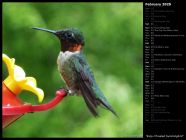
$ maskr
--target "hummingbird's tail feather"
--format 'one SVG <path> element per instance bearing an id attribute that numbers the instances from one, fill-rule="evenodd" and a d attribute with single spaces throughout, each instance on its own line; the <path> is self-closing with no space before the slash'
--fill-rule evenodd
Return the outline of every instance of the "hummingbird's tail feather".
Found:
<path id="1" fill-rule="evenodd" d="M 82 84 L 80 84 L 80 89 L 83 97 L 87 106 L 92 114 L 96 117 L 98 117 L 99 116 L 97 112 L 96 111 L 97 104 L 96 103 L 89 93 L 88 89 L 85 87 L 84 88 Z"/>
<path id="2" fill-rule="evenodd" d="M 105 108 L 110 111 L 117 117 L 119 118 L 119 117 L 112 107 L 111 108 L 111 104 L 110 106 L 109 104 L 104 102 L 103 100 L 99 100 L 104 107 Z"/>
<path id="3" fill-rule="evenodd" d="M 76 71 L 75 70 L 77 77 L 78 81 L 77 81 L 79 85 L 79 88 L 84 99 L 87 106 L 90 111 L 94 116 L 94 117 L 98 117 L 99 116 L 96 110 L 96 109 L 98 105 L 98 102 L 97 104 L 96 99 L 92 93 L 91 90 L 85 81 L 83 74 L 83 73 Z"/>

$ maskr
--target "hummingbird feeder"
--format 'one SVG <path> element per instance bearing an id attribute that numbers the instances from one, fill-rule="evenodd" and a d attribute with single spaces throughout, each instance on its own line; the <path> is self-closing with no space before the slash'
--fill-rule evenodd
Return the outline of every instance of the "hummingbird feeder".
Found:
<path id="1" fill-rule="evenodd" d="M 3 117 L 2 119 L 3 125 L 2 127 L 4 128 L 11 124 L 21 117 L 22 116 L 27 113 L 31 113 L 36 112 L 48 110 L 55 106 L 66 96 L 66 92 L 63 89 L 56 91 L 56 97 L 48 103 L 39 105 L 33 105 L 29 103 L 27 103 L 21 100 L 17 95 L 21 93 L 22 90 L 26 90 L 31 92 L 37 95 L 39 102 L 41 103 L 44 97 L 44 93 L 42 89 L 38 88 L 37 87 L 37 83 L 35 78 L 31 77 L 27 77 L 24 75 L 26 75 L 24 71 L 20 66 L 16 65 L 15 64 L 15 60 L 14 58 L 10 59 L 7 55 L 3 54 L 3 60 L 7 67 L 9 75 L 8 76 L 2 83 L 2 108 L 3 112 L 2 113 Z"/>

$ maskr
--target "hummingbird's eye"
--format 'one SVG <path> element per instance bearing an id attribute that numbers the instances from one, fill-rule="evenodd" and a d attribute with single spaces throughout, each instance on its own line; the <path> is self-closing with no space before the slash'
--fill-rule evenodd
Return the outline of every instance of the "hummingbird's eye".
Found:
<path id="1" fill-rule="evenodd" d="M 75 35 L 73 33 L 67 32 L 65 36 L 68 38 L 71 38 Z"/>

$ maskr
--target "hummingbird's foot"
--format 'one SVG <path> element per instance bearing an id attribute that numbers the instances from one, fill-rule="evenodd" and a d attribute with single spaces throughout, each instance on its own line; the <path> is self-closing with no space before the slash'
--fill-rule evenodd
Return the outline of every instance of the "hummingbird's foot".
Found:
<path id="1" fill-rule="evenodd" d="M 73 96 L 75 95 L 75 92 L 72 90 L 68 90 L 68 95 Z"/>
<path id="2" fill-rule="evenodd" d="M 65 90 L 66 94 L 72 96 L 76 95 L 76 93 L 74 91 L 67 88 L 61 88 L 58 90 L 62 89 Z"/>
<path id="3" fill-rule="evenodd" d="M 69 93 L 69 90 L 65 88 L 64 89 L 68 96 Z"/>
<path id="4" fill-rule="evenodd" d="M 78 96 L 78 92 L 77 94 L 76 90 L 68 89 L 68 93 L 66 93 L 70 96 Z"/>

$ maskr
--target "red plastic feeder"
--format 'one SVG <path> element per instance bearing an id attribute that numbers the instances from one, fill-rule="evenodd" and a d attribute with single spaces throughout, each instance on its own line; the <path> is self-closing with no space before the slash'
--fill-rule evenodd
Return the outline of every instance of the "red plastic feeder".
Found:
<path id="1" fill-rule="evenodd" d="M 2 106 L 3 112 L 3 116 L 2 120 L 3 122 L 3 126 L 1 127 L 5 128 L 6 127 L 18 119 L 22 116 L 27 113 L 43 111 L 48 110 L 52 108 L 58 104 L 66 95 L 66 94 L 65 90 L 61 89 L 61 90 L 56 91 L 56 97 L 52 100 L 49 102 L 45 104 L 38 105 L 34 105 L 27 103 L 25 103 L 8 89 L 4 83 L 2 83 L 3 89 L 2 88 L 3 94 L 3 108 Z"/>

